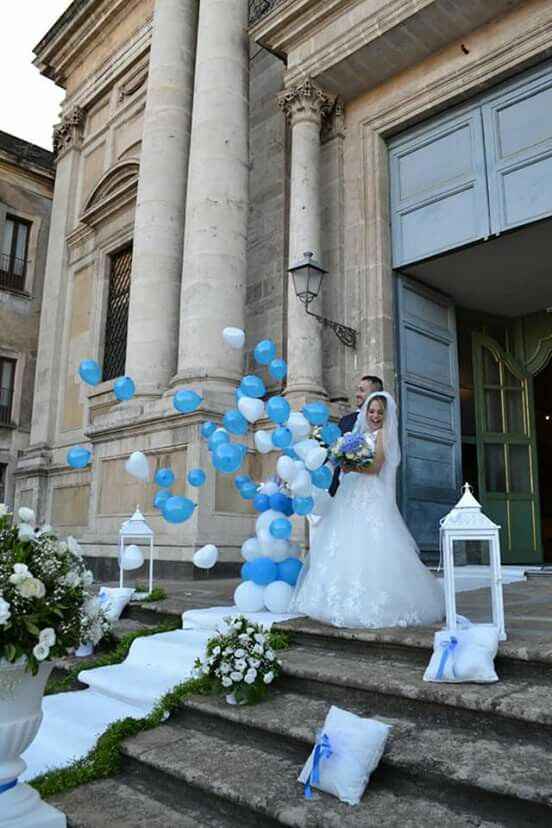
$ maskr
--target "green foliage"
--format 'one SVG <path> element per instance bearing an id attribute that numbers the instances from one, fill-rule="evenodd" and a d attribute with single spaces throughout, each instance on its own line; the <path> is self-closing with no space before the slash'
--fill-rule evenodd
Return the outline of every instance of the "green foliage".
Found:
<path id="1" fill-rule="evenodd" d="M 140 603 L 151 603 L 158 602 L 164 600 L 168 597 L 166 591 L 161 587 L 154 587 L 151 593 L 144 598 L 140 600 Z M 148 591 L 148 586 L 141 584 L 136 584 L 135 588 L 137 593 L 144 593 Z"/>

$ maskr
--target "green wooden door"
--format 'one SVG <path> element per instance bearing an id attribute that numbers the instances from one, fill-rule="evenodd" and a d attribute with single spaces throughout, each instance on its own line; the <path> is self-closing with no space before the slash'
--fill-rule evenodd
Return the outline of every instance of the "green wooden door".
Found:
<path id="1" fill-rule="evenodd" d="M 473 334 L 473 344 L 476 414 L 476 433 L 479 476 L 479 494 L 485 513 L 501 526 L 502 559 L 504 563 L 540 563 L 542 559 L 536 449 L 532 377 L 521 368 L 510 354 L 505 352 L 495 341 L 479 334 Z"/>

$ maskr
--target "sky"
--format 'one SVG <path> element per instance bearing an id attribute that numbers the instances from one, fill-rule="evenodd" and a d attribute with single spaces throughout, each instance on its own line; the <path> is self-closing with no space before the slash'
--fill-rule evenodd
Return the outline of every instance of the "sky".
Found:
<path id="1" fill-rule="evenodd" d="M 3 20 L 0 30 L 0 76 L 2 80 L 0 115 L 0 130 L 4 131 L 48 149 L 52 149 L 52 127 L 59 119 L 59 108 L 65 92 L 50 80 L 43 77 L 33 63 L 33 48 L 57 19 L 70 4 L 70 0 L 16 0 L 4 8 Z"/>

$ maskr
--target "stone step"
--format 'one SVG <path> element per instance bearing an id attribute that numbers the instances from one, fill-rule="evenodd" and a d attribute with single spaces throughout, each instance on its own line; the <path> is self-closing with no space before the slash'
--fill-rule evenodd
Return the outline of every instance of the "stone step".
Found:
<path id="1" fill-rule="evenodd" d="M 481 803 L 475 809 L 470 801 L 449 803 L 450 791 L 438 789 L 429 796 L 417 782 L 395 775 L 392 787 L 386 785 L 383 772 L 375 774 L 367 793 L 358 807 L 351 807 L 326 794 L 315 792 L 313 801 L 306 800 L 297 778 L 309 750 L 290 742 L 276 746 L 265 738 L 257 740 L 249 729 L 234 726 L 231 739 L 205 719 L 203 728 L 189 727 L 183 728 L 171 723 L 128 740 L 123 747 L 127 758 L 126 771 L 132 770 L 148 782 L 149 788 L 157 798 L 169 790 L 180 794 L 183 803 L 190 788 L 202 793 L 206 802 L 222 801 L 238 811 L 230 825 L 283 825 L 295 828 L 362 828 L 385 825 L 389 828 L 445 825 L 449 828 L 512 826 L 523 828 L 535 825 L 534 821 L 505 822 L 495 819 L 490 807 L 486 818 L 480 817 Z"/>
<path id="2" fill-rule="evenodd" d="M 393 726 L 382 762 L 384 767 L 406 773 L 414 779 L 424 779 L 424 785 L 452 784 L 468 789 L 477 801 L 483 793 L 495 797 L 494 808 L 497 814 L 516 815 L 521 810 L 526 817 L 531 813 L 534 824 L 549 824 L 552 820 L 552 739 L 543 739 L 537 744 L 531 744 L 522 738 L 500 737 L 493 732 L 467 731 L 447 725 L 427 727 L 412 719 L 380 716 L 377 710 L 353 703 L 346 708 L 360 716 L 377 718 Z M 263 704 L 239 707 L 229 705 L 221 698 L 195 696 L 184 701 L 182 713 L 174 719 L 174 723 L 186 728 L 197 726 L 199 716 L 208 718 L 219 732 L 225 726 L 230 739 L 233 727 L 246 728 L 268 735 L 277 745 L 286 740 L 305 745 L 305 756 L 312 747 L 315 734 L 322 726 L 330 706 L 327 701 L 284 691 L 276 691 Z"/>
<path id="3" fill-rule="evenodd" d="M 422 717 L 427 721 L 447 720 L 465 726 L 489 722 L 501 732 L 516 734 L 522 725 L 524 737 L 537 736 L 542 728 L 552 734 L 552 708 L 550 704 L 550 683 L 507 679 L 491 684 L 454 684 L 428 683 L 423 681 L 423 668 L 389 657 L 385 660 L 362 657 L 340 656 L 332 652 L 324 652 L 302 647 L 293 647 L 280 653 L 287 689 L 322 697 L 346 708 L 349 700 L 363 701 L 385 715 L 400 715 L 409 710 L 409 715 Z"/>
<path id="4" fill-rule="evenodd" d="M 332 627 L 308 618 L 301 618 L 275 624 L 274 629 L 288 634 L 295 645 L 342 654 L 360 655 L 387 660 L 390 656 L 410 664 L 416 664 L 425 668 L 432 652 L 434 632 L 442 626 L 379 629 L 349 629 Z M 552 643 L 536 640 L 533 644 L 518 641 L 514 638 L 510 641 L 501 642 L 496 661 L 497 672 L 504 678 L 530 678 L 535 681 L 548 680 L 552 666 Z"/>

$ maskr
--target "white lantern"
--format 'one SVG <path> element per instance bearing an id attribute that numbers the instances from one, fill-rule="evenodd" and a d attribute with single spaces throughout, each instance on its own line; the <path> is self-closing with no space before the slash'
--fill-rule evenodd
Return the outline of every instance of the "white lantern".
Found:
<path id="1" fill-rule="evenodd" d="M 120 537 L 119 550 L 120 582 L 120 588 L 123 588 L 124 568 L 135 568 L 134 566 L 130 567 L 122 567 L 125 560 L 125 541 L 129 540 L 132 545 L 126 548 L 130 551 L 130 556 L 133 560 L 137 559 L 136 552 L 137 547 L 135 546 L 137 539 L 149 543 L 149 587 L 148 594 L 151 594 L 153 587 L 153 543 L 154 535 L 153 531 L 144 518 L 138 505 L 134 514 L 127 520 L 123 522 L 119 533 Z"/>
<path id="2" fill-rule="evenodd" d="M 456 601 L 454 555 L 454 541 L 479 541 L 488 543 L 489 549 L 491 596 L 492 600 L 492 624 L 498 631 L 499 640 L 506 640 L 502 586 L 500 540 L 499 535 L 500 527 L 483 514 L 481 506 L 472 494 L 469 484 L 465 484 L 462 498 L 447 516 L 441 520 L 440 535 L 443 558 L 447 629 L 453 634 L 457 630 L 456 612 Z"/>

